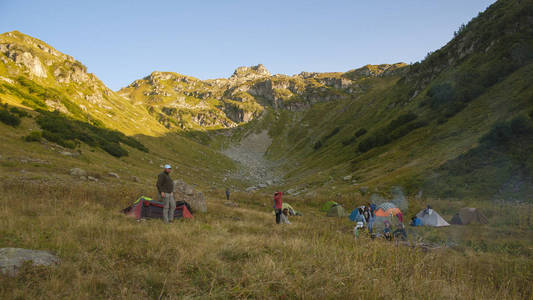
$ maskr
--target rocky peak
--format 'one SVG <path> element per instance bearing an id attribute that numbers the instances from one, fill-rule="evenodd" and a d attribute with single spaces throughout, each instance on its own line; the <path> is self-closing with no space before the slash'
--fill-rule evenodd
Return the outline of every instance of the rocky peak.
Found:
<path id="1" fill-rule="evenodd" d="M 248 80 L 265 77 L 271 76 L 270 72 L 261 64 L 257 64 L 259 65 L 249 67 L 243 66 L 236 69 L 230 79 L 243 79 Z"/>
<path id="2" fill-rule="evenodd" d="M 366 65 L 360 68 L 346 72 L 345 76 L 351 79 L 354 79 L 368 77 L 377 77 L 390 75 L 394 75 L 400 69 L 407 66 L 407 64 L 400 62 L 401 63 L 390 64 L 370 65 Z"/>

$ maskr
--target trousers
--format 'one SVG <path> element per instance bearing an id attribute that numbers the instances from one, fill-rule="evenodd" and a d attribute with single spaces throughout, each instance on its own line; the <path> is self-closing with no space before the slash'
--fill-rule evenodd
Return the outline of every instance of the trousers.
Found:
<path id="1" fill-rule="evenodd" d="M 173 193 L 165 193 L 165 195 L 163 198 L 163 205 L 164 203 L 163 212 L 163 219 L 165 223 L 168 223 L 173 221 L 175 209 L 176 209 L 176 203 L 173 196 Z"/>
<path id="2" fill-rule="evenodd" d="M 276 224 L 280 224 L 282 211 L 281 209 L 275 209 L 276 223 Z"/>

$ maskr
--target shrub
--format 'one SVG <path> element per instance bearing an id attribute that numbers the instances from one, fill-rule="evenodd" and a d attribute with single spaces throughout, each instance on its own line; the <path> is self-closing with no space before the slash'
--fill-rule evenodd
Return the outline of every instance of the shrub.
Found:
<path id="1" fill-rule="evenodd" d="M 38 131 L 34 131 L 29 134 L 29 135 L 24 138 L 25 141 L 30 142 L 40 142 L 42 138 L 42 132 Z"/>
<path id="2" fill-rule="evenodd" d="M 341 128 L 337 127 L 333 129 L 332 132 L 330 132 L 327 136 L 326 135 L 323 139 L 324 142 L 328 140 L 330 138 L 337 134 L 340 130 L 340 129 Z"/>
<path id="3" fill-rule="evenodd" d="M 18 116 L 11 114 L 8 110 L 4 109 L 0 109 L 0 121 L 5 124 L 13 127 L 17 127 L 21 122 L 20 118 Z"/>
<path id="4" fill-rule="evenodd" d="M 355 133 L 355 137 L 360 137 L 367 133 L 367 130 L 363 128 L 361 129 L 360 129 Z"/>
<path id="5" fill-rule="evenodd" d="M 354 136 L 351 137 L 342 141 L 342 144 L 345 146 L 349 145 L 355 142 L 357 139 L 365 134 L 366 134 L 367 130 L 363 128 L 355 132 Z"/>
<path id="6" fill-rule="evenodd" d="M 429 102 L 430 106 L 435 109 L 440 107 L 455 100 L 456 96 L 455 88 L 449 83 L 444 83 L 432 86 L 426 94 L 430 97 Z"/>
<path id="7" fill-rule="evenodd" d="M 374 135 L 370 136 L 365 139 L 359 144 L 358 149 L 361 152 L 366 152 L 373 148 L 385 145 L 389 143 L 391 141 L 389 137 L 383 132 L 376 132 Z"/>
<path id="8" fill-rule="evenodd" d="M 42 133 L 42 137 L 51 142 L 53 142 L 57 144 L 67 148 L 74 149 L 76 145 L 74 141 L 70 140 L 67 140 L 63 139 L 61 135 L 47 130 L 43 130 Z"/>
<path id="9" fill-rule="evenodd" d="M 427 121 L 417 121 L 419 122 L 415 122 L 409 123 L 403 126 L 392 132 L 389 136 L 391 140 L 394 140 L 402 137 L 406 135 L 412 131 L 425 126 L 427 125 Z"/>
<path id="10" fill-rule="evenodd" d="M 385 145 L 393 141 L 406 135 L 410 132 L 416 129 L 427 125 L 427 121 L 412 122 L 418 118 L 416 114 L 409 112 L 401 115 L 392 121 L 385 127 L 379 130 L 372 135 L 361 141 L 357 149 L 361 152 L 366 152 L 373 148 Z"/>
<path id="11" fill-rule="evenodd" d="M 533 132 L 533 126 L 531 120 L 525 116 L 519 116 L 510 121 L 510 125 L 512 132 L 516 135 L 526 134 L 531 133 Z"/>
<path id="12" fill-rule="evenodd" d="M 322 143 L 321 141 L 317 141 L 314 145 L 313 148 L 316 150 L 320 149 L 322 147 Z"/>
<path id="13" fill-rule="evenodd" d="M 497 146 L 502 145 L 509 141 L 513 139 L 519 139 L 521 135 L 526 135 L 533 134 L 533 122 L 531 119 L 521 115 L 515 118 L 508 122 L 500 122 L 495 124 L 489 132 L 480 139 L 481 143 L 487 146 Z"/>
<path id="14" fill-rule="evenodd" d="M 410 113 L 403 114 L 398 117 L 392 121 L 391 121 L 387 127 L 387 130 L 391 131 L 394 130 L 399 127 L 416 119 L 417 119 L 418 116 L 416 114 L 409 112 Z"/>
<path id="15" fill-rule="evenodd" d="M 18 107 L 11 107 L 9 110 L 12 114 L 16 115 L 21 118 L 26 117 L 30 116 L 29 115 L 28 113 L 22 110 L 17 108 Z"/>
<path id="16" fill-rule="evenodd" d="M 43 130 L 43 137 L 50 141 L 69 148 L 75 148 L 79 141 L 83 142 L 91 146 L 100 148 L 114 156 L 119 157 L 128 155 L 127 151 L 121 147 L 120 142 L 132 147 L 144 152 L 150 151 L 143 144 L 131 137 L 127 137 L 123 133 L 105 128 L 97 127 L 91 124 L 77 120 L 74 120 L 63 115 L 58 112 L 51 112 L 39 110 L 40 115 L 36 120 Z"/>

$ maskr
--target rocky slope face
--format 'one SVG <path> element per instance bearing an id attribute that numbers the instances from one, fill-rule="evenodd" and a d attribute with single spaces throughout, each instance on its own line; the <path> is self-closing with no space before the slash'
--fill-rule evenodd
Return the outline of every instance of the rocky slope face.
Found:
<path id="1" fill-rule="evenodd" d="M 295 76 L 273 75 L 262 65 L 237 68 L 230 78 L 203 80 L 170 72 L 154 72 L 150 75 L 133 83 L 119 91 L 120 95 L 130 98 L 134 104 L 142 104 L 164 125 L 168 128 L 178 127 L 184 129 L 215 128 L 230 128 L 252 120 L 261 114 L 265 107 L 295 111 L 300 111 L 308 108 L 314 103 L 353 98 L 366 91 L 366 79 L 396 75 L 406 71 L 406 64 L 400 63 L 391 65 L 368 66 L 344 73 L 313 73 L 303 72 Z"/>
<path id="2" fill-rule="evenodd" d="M 163 133 L 166 129 L 153 119 L 143 106 L 136 106 L 108 88 L 93 74 L 87 72 L 87 68 L 81 63 L 72 57 L 62 53 L 40 40 L 30 37 L 14 30 L 0 35 L 0 99 L 11 104 L 20 105 L 34 109 L 57 110 L 78 119 L 120 130 L 126 133 L 133 134 L 139 133 L 152 135 Z"/>

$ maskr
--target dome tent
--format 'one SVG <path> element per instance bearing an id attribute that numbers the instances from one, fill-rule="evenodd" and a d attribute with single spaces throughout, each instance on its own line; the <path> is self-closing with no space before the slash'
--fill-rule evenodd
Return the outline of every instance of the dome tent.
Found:
<path id="1" fill-rule="evenodd" d="M 325 212 L 329 211 L 332 207 L 338 205 L 338 203 L 334 201 L 330 201 L 332 200 L 325 202 L 322 207 L 321 210 Z"/>
<path id="2" fill-rule="evenodd" d="M 426 208 L 418 213 L 416 216 L 421 220 L 423 226 L 431 226 L 436 227 L 449 226 L 450 224 L 445 221 L 438 213 L 431 208 Z"/>
<path id="3" fill-rule="evenodd" d="M 335 205 L 328 210 L 327 215 L 329 217 L 344 217 L 347 215 L 344 209 L 341 205 Z"/>
<path id="4" fill-rule="evenodd" d="M 144 196 L 139 197 L 132 205 L 122 210 L 124 214 L 133 217 L 137 219 L 146 218 L 163 218 L 163 202 L 156 201 L 151 198 Z M 176 201 L 176 208 L 174 212 L 174 218 L 193 218 L 191 211 L 192 211 L 188 203 L 184 201 Z"/>
<path id="5" fill-rule="evenodd" d="M 401 210 L 394 204 L 390 202 L 386 202 L 379 205 L 378 206 L 375 212 L 374 211 L 375 216 L 382 217 L 396 216 L 399 213 L 401 213 Z"/>
<path id="6" fill-rule="evenodd" d="M 485 224 L 489 223 L 487 218 L 479 209 L 475 208 L 462 208 L 458 213 L 454 215 L 450 222 L 452 224 L 462 225 L 475 224 Z"/>

